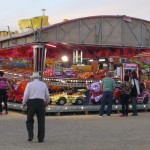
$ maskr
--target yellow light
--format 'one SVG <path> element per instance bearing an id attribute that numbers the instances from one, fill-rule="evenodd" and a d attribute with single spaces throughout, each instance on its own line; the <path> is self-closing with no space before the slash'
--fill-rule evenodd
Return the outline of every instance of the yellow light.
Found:
<path id="1" fill-rule="evenodd" d="M 67 62 L 68 61 L 68 57 L 64 55 L 64 56 L 61 57 L 62 61 Z"/>

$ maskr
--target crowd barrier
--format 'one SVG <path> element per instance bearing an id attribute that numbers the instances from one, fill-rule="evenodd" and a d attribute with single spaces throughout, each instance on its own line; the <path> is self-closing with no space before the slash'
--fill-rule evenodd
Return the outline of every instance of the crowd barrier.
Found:
<path id="1" fill-rule="evenodd" d="M 70 105 L 59 106 L 55 105 L 50 105 L 46 107 L 46 111 L 47 115 L 49 113 L 53 113 L 57 115 L 58 116 L 60 116 L 62 112 L 64 115 L 64 113 L 68 114 L 66 113 L 79 113 L 88 114 L 93 112 L 97 112 L 97 114 L 100 108 L 100 105 L 72 105 L 68 106 Z M 19 111 L 26 112 L 22 106 L 22 104 L 16 103 L 14 103 L 8 102 L 8 108 L 14 110 Z M 137 104 L 137 109 L 140 111 L 146 111 L 150 110 L 150 104 Z M 122 108 L 121 105 L 113 105 L 112 107 L 112 111 L 114 112 L 118 112 L 118 113 L 120 112 Z M 132 110 L 132 105 L 129 105 L 129 110 Z M 107 104 L 105 108 L 105 109 L 107 108 Z"/>

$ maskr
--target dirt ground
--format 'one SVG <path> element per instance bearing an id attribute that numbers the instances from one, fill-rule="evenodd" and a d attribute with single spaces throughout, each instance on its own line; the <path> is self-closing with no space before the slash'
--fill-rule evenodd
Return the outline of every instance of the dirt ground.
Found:
<path id="1" fill-rule="evenodd" d="M 37 123 L 35 117 L 35 137 L 32 143 L 27 141 L 28 138 L 25 123 L 26 119 L 26 115 L 16 112 L 9 112 L 9 114 L 7 115 L 0 116 L 0 150 L 49 150 L 109 150 L 150 150 L 150 112 L 143 112 L 139 113 L 139 116 L 133 117 L 134 116 L 124 117 L 119 117 L 119 114 L 114 114 L 110 117 L 100 117 L 96 114 L 92 115 L 88 115 L 56 116 L 46 116 L 46 135 L 44 143 L 38 143 L 37 137 Z"/>

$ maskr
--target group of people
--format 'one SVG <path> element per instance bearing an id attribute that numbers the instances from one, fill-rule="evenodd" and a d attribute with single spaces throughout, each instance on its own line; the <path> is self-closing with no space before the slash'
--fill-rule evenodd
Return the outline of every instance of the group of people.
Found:
<path id="1" fill-rule="evenodd" d="M 119 116 L 123 117 L 128 116 L 129 110 L 129 100 L 131 100 L 132 108 L 133 112 L 132 116 L 138 116 L 137 109 L 137 104 L 136 106 L 137 100 L 137 95 L 141 94 L 140 93 L 139 83 L 136 72 L 132 72 L 132 73 L 130 77 L 127 75 L 124 76 L 124 81 L 122 82 L 120 87 L 121 91 L 121 98 L 122 110 L 122 114 Z M 111 115 L 112 108 L 113 96 L 113 91 L 115 87 L 115 80 L 111 77 L 111 73 L 108 72 L 105 78 L 103 78 L 101 88 L 103 92 L 103 94 L 100 108 L 99 115 L 102 116 L 104 115 L 104 110 L 106 102 L 107 104 L 107 108 L 106 115 L 109 116 Z"/>
<path id="2" fill-rule="evenodd" d="M 140 95 L 140 88 L 139 83 L 136 72 L 132 72 L 131 76 L 131 80 L 130 77 L 127 75 L 124 76 L 124 81 L 121 85 L 121 97 L 122 109 L 122 113 L 121 117 L 128 116 L 129 108 L 128 109 L 129 105 L 127 104 L 129 104 L 129 100 L 131 100 L 132 108 L 133 112 L 132 116 L 138 116 L 137 109 L 137 104 L 136 106 L 137 100 L 137 96 Z"/>
<path id="3" fill-rule="evenodd" d="M 33 133 L 34 125 L 34 116 L 36 113 L 38 124 L 38 135 L 37 133 L 38 142 L 40 143 L 44 141 L 45 133 L 45 108 L 50 102 L 50 100 L 48 88 L 46 84 L 40 80 L 41 76 L 40 76 L 39 72 L 33 72 L 32 79 L 33 77 L 33 81 L 29 82 L 26 87 L 25 90 L 22 103 L 24 108 L 27 107 L 27 115 L 26 126 L 28 134 L 28 141 L 32 141 L 34 137 L 34 131 Z M 124 76 L 124 80 L 121 85 L 121 89 L 122 93 L 121 95 L 122 111 L 122 117 L 124 116 L 128 116 L 128 107 L 129 99 L 131 99 L 133 110 L 133 116 L 137 116 L 138 115 L 137 111 L 136 102 L 136 97 L 139 93 L 140 94 L 138 78 L 135 72 L 133 72 L 132 75 L 131 80 L 129 80 L 129 76 L 127 75 Z M 111 116 L 112 109 L 113 95 L 113 91 L 115 87 L 115 80 L 111 77 L 111 73 L 109 71 L 104 79 L 103 77 L 103 79 L 101 83 L 101 88 L 103 93 L 99 114 L 101 116 L 103 116 L 105 111 L 105 105 L 107 102 L 107 109 L 106 114 L 107 116 Z M 7 97 L 6 82 L 9 86 L 7 79 L 3 77 L 4 73 L 0 71 L 0 113 L 1 115 L 3 110 L 2 107 L 2 101 L 4 102 L 5 108 L 5 113 L 8 114 L 7 99 Z M 4 83 L 5 82 L 5 85 L 3 85 Z"/>

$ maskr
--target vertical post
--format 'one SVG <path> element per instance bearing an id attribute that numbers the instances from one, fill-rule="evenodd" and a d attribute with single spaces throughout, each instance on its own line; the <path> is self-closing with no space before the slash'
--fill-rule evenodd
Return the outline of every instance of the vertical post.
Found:
<path id="1" fill-rule="evenodd" d="M 38 45 L 34 45 L 33 48 L 33 53 L 34 59 L 33 57 L 34 63 L 34 72 L 40 72 L 41 78 L 42 81 L 43 77 L 43 72 L 45 68 L 45 66 L 46 54 L 47 50 L 44 45 L 40 44 L 36 44 Z"/>
<path id="2" fill-rule="evenodd" d="M 80 59 L 82 65 L 83 59 L 83 52 L 81 50 L 80 55 Z"/>
<path id="3" fill-rule="evenodd" d="M 78 63 L 78 50 L 76 50 L 76 63 Z"/>
<path id="4" fill-rule="evenodd" d="M 75 63 L 76 55 L 75 57 L 75 52 L 73 52 L 73 63 Z"/>

